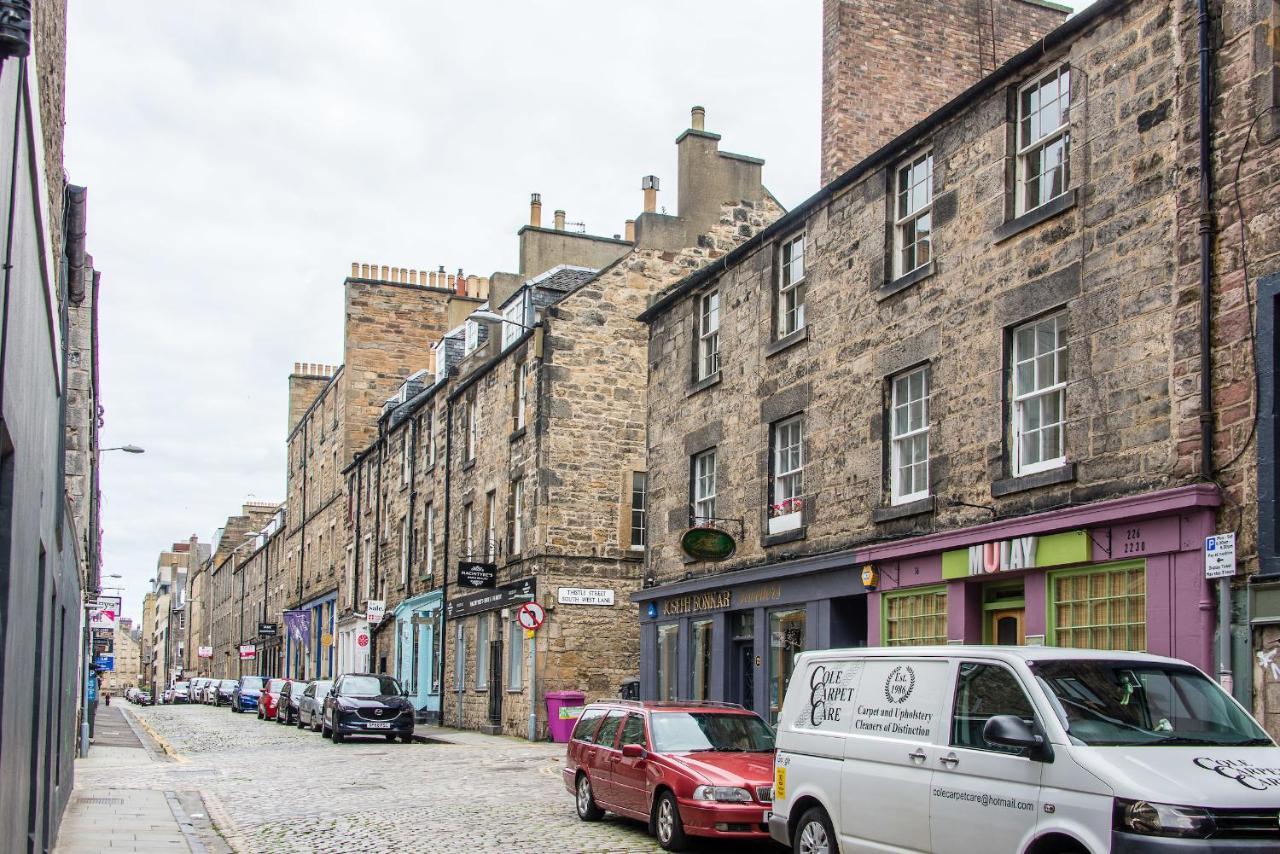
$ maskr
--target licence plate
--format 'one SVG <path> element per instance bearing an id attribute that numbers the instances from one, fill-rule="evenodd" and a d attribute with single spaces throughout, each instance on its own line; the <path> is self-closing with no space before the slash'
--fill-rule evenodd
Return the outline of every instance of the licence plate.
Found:
<path id="1" fill-rule="evenodd" d="M 367 728 L 378 729 L 390 729 L 392 723 L 388 722 L 371 722 L 367 724 Z"/>

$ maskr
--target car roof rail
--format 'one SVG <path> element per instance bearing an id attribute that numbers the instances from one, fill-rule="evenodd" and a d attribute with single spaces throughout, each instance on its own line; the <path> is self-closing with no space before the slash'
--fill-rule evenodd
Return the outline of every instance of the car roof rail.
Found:
<path id="1" fill-rule="evenodd" d="M 619 698 L 602 698 L 591 702 L 590 704 L 607 704 L 624 705 L 629 707 L 644 708 L 644 702 L 639 700 Z"/>

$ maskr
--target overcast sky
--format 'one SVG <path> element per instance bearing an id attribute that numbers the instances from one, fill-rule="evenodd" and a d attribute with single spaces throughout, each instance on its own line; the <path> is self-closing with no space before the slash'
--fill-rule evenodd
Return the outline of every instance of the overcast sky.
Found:
<path id="1" fill-rule="evenodd" d="M 542 193 L 545 223 L 557 207 L 594 233 L 613 235 L 641 209 L 640 177 L 652 173 L 664 181 L 660 203 L 675 211 L 675 141 L 695 103 L 707 108 L 707 129 L 723 135 L 722 149 L 765 158 L 765 184 L 790 208 L 819 188 L 821 0 L 656 0 L 635 4 L 559 0 L 471 3 L 381 0 L 356 6 L 324 0 L 232 0 L 201 4 L 117 0 L 69 3 L 66 164 L 71 181 L 89 186 L 89 246 L 101 275 L 103 446 L 141 444 L 146 455 L 103 455 L 104 574 L 121 574 L 126 615 L 137 618 L 160 550 L 195 533 L 205 542 L 245 500 L 284 499 L 287 376 L 294 361 L 341 362 L 343 281 L 352 261 L 487 274 L 517 269 L 515 231 L 526 222 L 529 192 Z"/>

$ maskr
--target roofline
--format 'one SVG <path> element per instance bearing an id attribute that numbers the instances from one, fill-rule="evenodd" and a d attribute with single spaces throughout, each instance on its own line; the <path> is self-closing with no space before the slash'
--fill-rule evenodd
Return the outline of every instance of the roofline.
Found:
<path id="1" fill-rule="evenodd" d="M 622 239 L 590 234 L 585 232 L 574 232 L 561 229 L 547 228 L 539 226 L 525 225 L 518 230 L 517 236 L 521 235 L 527 231 L 562 235 L 579 239 L 585 239 L 624 246 L 633 246 L 635 242 Z"/>
<path id="2" fill-rule="evenodd" d="M 459 397 L 480 379 L 491 371 L 506 358 L 509 353 L 514 353 L 518 348 L 532 337 L 538 329 L 542 328 L 540 324 L 526 329 L 522 334 L 509 345 L 501 349 L 497 354 L 481 365 L 459 383 L 458 387 L 448 395 L 448 402 L 451 403 Z"/>
<path id="3" fill-rule="evenodd" d="M 321 399 L 336 382 L 337 378 L 345 371 L 345 363 L 339 365 L 322 390 L 318 393 L 313 401 L 299 418 L 297 423 L 294 427 L 288 434 L 286 438 L 286 444 L 291 441 L 311 415 Z"/>
<path id="4" fill-rule="evenodd" d="M 404 406 L 411 406 L 402 424 L 406 422 L 434 398 L 438 391 L 447 386 L 453 374 L 449 373 L 443 379 L 436 382 L 396 408 L 392 413 Z M 389 433 L 380 433 L 376 439 L 364 448 L 354 453 L 352 461 L 340 470 L 340 474 L 346 475 L 357 467 L 378 446 L 384 443 Z M 380 422 L 387 416 L 379 417 Z"/>
<path id="5" fill-rule="evenodd" d="M 814 194 L 719 260 L 676 282 L 636 319 L 649 324 L 681 298 L 715 276 L 740 262 L 749 254 L 779 235 L 802 224 L 809 214 L 850 186 L 899 156 L 902 152 L 918 145 L 923 138 L 960 113 L 979 97 L 995 89 L 1006 78 L 1045 58 L 1049 53 L 1066 44 L 1097 21 L 1128 6 L 1134 0 L 1097 0 L 1092 5 L 1066 21 L 1008 60 L 1004 64 L 821 188 Z M 1021 0 L 1053 8 L 1053 4 L 1032 0 Z"/>

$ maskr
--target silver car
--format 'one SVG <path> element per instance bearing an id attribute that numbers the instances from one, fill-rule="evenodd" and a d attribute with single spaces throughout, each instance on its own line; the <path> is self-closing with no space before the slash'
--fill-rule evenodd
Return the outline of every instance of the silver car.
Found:
<path id="1" fill-rule="evenodd" d="M 312 732 L 320 732 L 324 699 L 332 687 L 334 680 L 312 680 L 303 692 L 299 706 L 297 726 L 301 728 L 305 726 L 309 727 Z"/>

